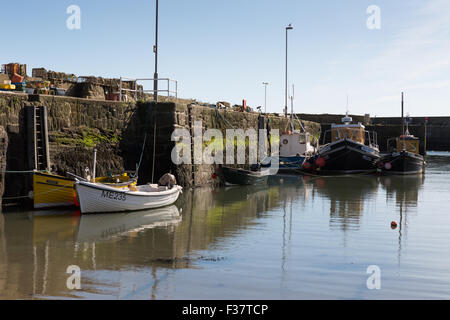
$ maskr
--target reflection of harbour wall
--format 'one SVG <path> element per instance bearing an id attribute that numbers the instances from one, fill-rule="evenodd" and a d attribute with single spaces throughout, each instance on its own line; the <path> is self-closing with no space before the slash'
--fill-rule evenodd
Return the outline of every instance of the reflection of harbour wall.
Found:
<path id="1" fill-rule="evenodd" d="M 32 107 L 45 106 L 47 111 L 48 125 L 49 152 L 51 168 L 59 174 L 64 174 L 68 171 L 80 175 L 84 175 L 86 166 L 92 168 L 94 146 L 98 149 L 97 160 L 97 176 L 105 175 L 110 172 L 134 171 L 140 160 L 145 133 L 147 131 L 146 143 L 139 172 L 140 184 L 152 181 L 153 161 L 153 148 L 155 148 L 155 164 L 153 180 L 156 182 L 163 174 L 170 171 L 175 174 L 182 185 L 187 187 L 210 185 L 218 183 L 212 176 L 216 169 L 215 165 L 174 165 L 171 160 L 171 152 L 174 144 L 170 139 L 175 128 L 185 128 L 192 133 L 194 121 L 202 121 L 202 131 L 213 128 L 220 129 L 224 134 L 226 129 L 239 128 L 245 130 L 251 128 L 258 129 L 258 113 L 250 112 L 241 112 L 218 110 L 214 108 L 169 102 L 162 102 L 155 106 L 153 102 L 123 102 L 92 100 L 69 97 L 0 93 L 0 126 L 4 127 L 8 135 L 9 144 L 7 151 L 7 171 L 26 171 L 34 169 L 34 144 L 30 138 L 33 128 L 29 115 Z M 8 173 L 6 177 L 4 198 L 24 197 L 10 202 L 29 201 L 25 198 L 32 189 L 31 174 Z M 288 118 L 271 115 L 271 128 L 283 131 L 288 125 Z M 318 132 L 319 125 L 305 121 L 306 128 Z"/>

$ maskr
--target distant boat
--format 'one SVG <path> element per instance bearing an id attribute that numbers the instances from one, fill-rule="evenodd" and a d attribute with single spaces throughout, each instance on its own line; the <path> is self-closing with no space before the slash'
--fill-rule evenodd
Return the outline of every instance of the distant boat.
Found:
<path id="1" fill-rule="evenodd" d="M 423 173 L 425 165 L 424 157 L 418 153 L 419 139 L 411 135 L 403 135 L 395 139 L 398 151 L 395 151 L 383 156 L 380 160 L 379 165 L 379 171 L 383 175 L 399 175 L 418 174 Z"/>
<path id="2" fill-rule="evenodd" d="M 33 174 L 33 194 L 34 208 L 38 209 L 55 207 L 72 206 L 76 206 L 75 177 L 66 177 L 51 173 L 42 171 L 35 171 Z M 95 182 L 101 183 L 118 188 L 125 187 L 131 184 L 136 184 L 137 180 L 137 177 L 132 178 L 126 173 L 122 174 L 96 178 Z"/>
<path id="3" fill-rule="evenodd" d="M 296 170 L 301 170 L 304 162 L 306 158 L 314 154 L 315 148 L 311 145 L 310 140 L 310 134 L 306 132 L 301 132 L 300 130 L 296 130 L 292 132 L 288 131 L 284 133 L 280 137 L 280 144 L 279 167 L 279 173 L 285 173 L 292 172 Z"/>
<path id="4" fill-rule="evenodd" d="M 360 123 L 352 124 L 352 118 L 347 115 L 342 120 L 343 124 L 332 124 L 331 129 L 325 132 L 324 141 L 327 132 L 331 132 L 331 142 L 320 147 L 317 154 L 306 161 L 303 166 L 304 171 L 323 175 L 360 174 L 375 172 L 377 163 L 380 158 L 376 132 L 370 132 L 365 130 L 365 126 Z"/>
<path id="5" fill-rule="evenodd" d="M 306 131 L 301 122 L 293 112 L 293 106 L 294 96 L 291 96 L 291 110 L 289 126 L 290 126 L 290 130 L 285 130 L 280 137 L 279 158 L 278 172 L 283 173 L 291 173 L 301 169 L 305 159 L 311 156 L 316 152 L 316 148 L 311 145 L 311 137 L 310 133 Z M 296 118 L 300 125 L 301 130 L 295 130 L 294 117 Z M 267 167 L 271 164 L 264 164 Z M 267 162 L 268 158 L 264 161 Z M 294 87 L 292 89 L 294 92 Z"/>
<path id="6" fill-rule="evenodd" d="M 170 187 L 151 184 L 136 186 L 131 186 L 128 188 L 116 188 L 102 184 L 83 181 L 76 181 L 75 186 L 80 207 L 81 213 L 95 213 L 118 212 L 135 211 L 156 208 L 167 206 L 172 204 L 178 199 L 179 195 L 182 191 L 182 187 L 177 185 Z"/>
<path id="7" fill-rule="evenodd" d="M 239 168 L 233 168 L 225 166 L 221 166 L 221 170 L 225 180 L 226 184 L 231 185 L 247 185 L 266 184 L 270 173 L 270 169 L 261 169 L 253 171 L 246 170 Z"/>
<path id="8" fill-rule="evenodd" d="M 388 139 L 387 144 L 389 154 L 383 155 L 378 164 L 378 172 L 384 175 L 399 175 L 418 174 L 423 173 L 425 165 L 424 155 L 423 157 L 419 151 L 420 139 L 410 134 L 408 128 L 408 122 L 406 122 L 406 131 L 404 131 L 403 124 L 404 124 L 403 115 L 403 92 L 402 94 L 402 134 L 398 137 Z"/>

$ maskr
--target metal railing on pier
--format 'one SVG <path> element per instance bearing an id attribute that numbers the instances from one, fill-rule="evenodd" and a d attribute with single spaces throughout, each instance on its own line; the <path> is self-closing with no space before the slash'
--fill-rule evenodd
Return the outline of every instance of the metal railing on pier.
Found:
<path id="1" fill-rule="evenodd" d="M 136 101 L 139 96 L 143 96 L 145 93 L 153 95 L 157 94 L 162 93 L 167 96 L 167 100 L 169 101 L 173 98 L 176 102 L 178 99 L 177 95 L 178 89 L 178 81 L 168 78 L 157 78 L 159 79 L 151 78 L 137 78 L 139 79 L 132 78 L 120 77 L 119 94 L 119 101 L 124 101 L 124 96 L 125 98 L 127 92 L 130 92 L 134 97 Z M 143 89 L 143 86 L 139 87 L 137 82 L 142 82 L 145 81 L 150 81 L 152 86 L 155 81 L 158 81 L 158 88 L 159 86 L 159 82 L 167 83 L 167 87 L 164 89 L 153 90 L 147 89 Z M 134 88 L 124 88 L 124 82 L 130 82 L 134 83 Z"/>

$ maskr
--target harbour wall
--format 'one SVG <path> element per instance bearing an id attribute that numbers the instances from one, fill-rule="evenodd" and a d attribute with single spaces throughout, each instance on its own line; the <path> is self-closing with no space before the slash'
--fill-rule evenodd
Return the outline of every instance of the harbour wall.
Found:
<path id="1" fill-rule="evenodd" d="M 175 145 L 171 138 L 173 131 L 178 128 L 183 128 L 192 133 L 196 121 L 202 121 L 202 132 L 208 129 L 220 129 L 224 137 L 227 129 L 258 129 L 260 122 L 258 113 L 218 110 L 214 108 L 171 102 L 156 103 L 141 101 L 123 102 L 92 100 L 78 98 L 38 95 L 0 93 L 0 125 L 6 132 L 8 140 L 6 151 L 6 164 L 3 200 L 3 205 L 10 206 L 18 204 L 28 206 L 32 205 L 32 161 L 34 149 L 30 148 L 30 126 L 27 108 L 45 106 L 47 111 L 50 166 L 52 172 L 64 175 L 68 172 L 85 177 L 85 168 L 93 168 L 93 149 L 97 148 L 97 158 L 96 175 L 100 176 L 127 171 L 134 172 L 139 163 L 139 183 L 157 182 L 164 173 L 170 172 L 174 174 L 181 185 L 185 187 L 194 187 L 216 185 L 221 183 L 220 179 L 216 178 L 218 174 L 217 165 L 174 165 L 171 159 L 171 152 Z M 265 127 L 269 117 L 271 128 L 283 131 L 288 127 L 289 119 L 269 114 L 264 120 Z M 303 125 L 318 137 L 320 133 L 320 124 L 304 121 Z"/>

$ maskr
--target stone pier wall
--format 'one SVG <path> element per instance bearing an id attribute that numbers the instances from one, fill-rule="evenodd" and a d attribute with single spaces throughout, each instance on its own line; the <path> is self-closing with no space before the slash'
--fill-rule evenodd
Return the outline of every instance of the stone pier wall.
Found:
<path id="1" fill-rule="evenodd" d="M 7 133 L 4 128 L 0 125 L 0 210 L 1 212 L 1 207 L 3 194 L 5 189 L 5 177 L 6 163 L 6 159 L 8 144 L 8 137 Z"/>
<path id="2" fill-rule="evenodd" d="M 163 102 L 156 105 L 152 102 L 129 102 L 99 101 L 67 97 L 0 93 L 0 125 L 5 128 L 9 141 L 6 154 L 6 171 L 16 171 L 5 175 L 5 198 L 18 198 L 8 202 L 30 205 L 32 200 L 26 197 L 32 190 L 32 177 L 29 159 L 33 155 L 28 147 L 28 137 L 25 108 L 37 106 L 47 106 L 51 170 L 63 176 L 68 172 L 83 176 L 86 167 L 93 168 L 93 149 L 97 148 L 97 176 L 126 171 L 135 171 L 139 163 L 139 183 L 157 182 L 164 173 L 171 172 L 175 174 L 180 184 L 186 187 L 213 185 L 220 182 L 212 176 L 218 169 L 213 165 L 174 165 L 171 160 L 171 152 L 175 144 L 171 140 L 172 133 L 177 128 L 192 129 L 190 124 L 202 120 L 202 131 L 211 128 L 221 129 L 225 137 L 225 130 L 234 128 L 247 129 L 251 128 L 258 129 L 258 114 L 219 110 L 218 112 L 214 108 L 188 105 L 179 103 Z M 283 131 L 288 127 L 288 119 L 270 115 L 271 127 Z M 319 136 L 320 125 L 309 122 L 303 123 L 314 135 Z"/>

